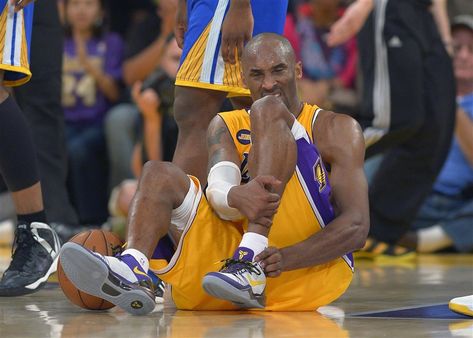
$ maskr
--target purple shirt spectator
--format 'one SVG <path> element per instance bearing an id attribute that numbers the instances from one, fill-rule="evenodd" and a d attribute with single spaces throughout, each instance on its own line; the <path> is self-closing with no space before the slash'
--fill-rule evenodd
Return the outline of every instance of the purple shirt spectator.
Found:
<path id="1" fill-rule="evenodd" d="M 63 75 L 63 105 L 66 123 L 76 125 L 90 125 L 102 123 L 104 117 L 111 104 L 97 87 L 95 81 L 92 76 L 88 75 L 80 64 L 77 56 L 75 42 L 70 38 L 65 40 L 64 52 Z M 110 33 L 105 35 L 102 39 L 93 38 L 88 41 L 86 46 L 89 59 L 92 63 L 98 66 L 107 74 L 116 80 L 121 80 L 122 74 L 121 68 L 124 54 L 124 45 L 122 39 L 116 34 Z"/>

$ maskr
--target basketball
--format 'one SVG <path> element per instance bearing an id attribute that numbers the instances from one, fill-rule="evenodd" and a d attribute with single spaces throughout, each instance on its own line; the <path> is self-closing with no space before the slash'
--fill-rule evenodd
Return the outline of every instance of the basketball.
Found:
<path id="1" fill-rule="evenodd" d="M 88 249 L 101 254 L 110 256 L 113 255 L 115 250 L 123 244 L 121 240 L 113 233 L 106 231 L 95 229 L 93 230 L 85 231 L 74 236 L 68 241 L 79 244 Z M 102 299 L 88 294 L 77 289 L 67 277 L 63 270 L 59 259 L 57 270 L 59 284 L 66 297 L 74 304 L 82 308 L 90 310 L 105 310 L 114 307 L 113 304 Z"/>

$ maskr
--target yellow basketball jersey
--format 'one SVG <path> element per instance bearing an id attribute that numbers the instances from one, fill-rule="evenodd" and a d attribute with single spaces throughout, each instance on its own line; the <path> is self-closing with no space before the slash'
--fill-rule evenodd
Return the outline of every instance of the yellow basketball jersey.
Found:
<path id="1" fill-rule="evenodd" d="M 163 280 L 171 285 L 172 297 L 178 309 L 199 310 L 228 310 L 237 308 L 229 302 L 212 297 L 205 293 L 201 285 L 205 273 L 218 270 L 222 265 L 221 261 L 230 257 L 241 241 L 243 230 L 247 225 L 222 220 L 213 211 L 204 195 L 197 178 L 191 177 L 199 189 L 199 194 L 193 207 L 192 216 L 184 230 L 174 256 L 166 267 L 158 267 L 154 261 L 150 261 L 150 266 Z M 308 132 L 307 137 L 296 141 L 298 150 L 298 160 L 295 173 L 287 184 L 270 232 L 269 244 L 280 248 L 303 241 L 329 223 L 334 217 L 332 208 L 329 202 L 330 187 L 325 169 L 311 138 L 312 125 L 317 107 L 306 105 L 298 119 Z M 350 256 L 346 255 L 325 264 L 284 272 L 277 278 L 267 278 L 265 310 L 276 311 L 312 311 L 335 300 L 345 291 L 352 279 L 353 264 Z M 249 114 L 244 110 L 220 113 L 228 128 L 240 155 L 243 181 L 248 180 L 247 163 L 248 153 L 251 146 L 251 138 Z"/>
<path id="2" fill-rule="evenodd" d="M 327 173 L 322 160 L 312 140 L 312 127 L 318 106 L 305 104 L 297 119 L 307 131 L 306 137 L 296 140 L 298 155 L 296 170 L 287 184 L 282 197 L 280 206 L 273 222 L 269 236 L 269 244 L 279 248 L 289 246 L 301 242 L 320 230 L 334 218 L 334 213 L 330 201 L 330 186 Z M 335 298 L 339 297 L 341 289 L 345 290 L 352 278 L 353 260 L 350 254 L 326 264 L 305 269 L 300 269 L 284 273 L 285 278 L 268 279 L 267 294 L 271 294 L 275 290 L 282 294 L 292 294 L 293 296 L 287 299 L 287 303 L 299 307 L 303 302 L 307 303 L 308 308 L 316 308 L 321 303 L 313 302 L 302 295 L 315 295 L 320 287 L 320 280 L 316 277 L 322 271 L 327 272 L 326 279 L 331 273 L 335 276 L 333 287 L 333 292 L 326 292 L 327 300 L 337 294 Z M 239 110 L 219 114 L 224 121 L 232 137 L 240 157 L 243 182 L 250 179 L 247 168 L 248 155 L 251 148 L 250 115 L 246 110 Z M 272 305 L 269 296 L 267 305 Z M 299 297 L 294 296 L 298 293 Z"/>

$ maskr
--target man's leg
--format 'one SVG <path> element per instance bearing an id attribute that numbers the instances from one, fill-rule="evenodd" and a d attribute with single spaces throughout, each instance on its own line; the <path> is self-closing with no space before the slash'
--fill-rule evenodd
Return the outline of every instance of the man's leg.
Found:
<path id="1" fill-rule="evenodd" d="M 61 105 L 61 83 L 63 43 L 63 30 L 58 17 L 56 0 L 45 0 L 35 4 L 33 23 L 33 29 L 31 45 L 31 70 L 34 75 L 29 82 L 15 89 L 15 96 L 30 125 L 32 134 L 38 157 L 39 174 L 41 179 L 45 208 L 50 222 L 74 225 L 78 223 L 77 216 L 69 200 L 65 184 L 66 180 L 67 162 L 65 145 L 63 111 Z"/>
<path id="2" fill-rule="evenodd" d="M 433 20 L 425 23 L 431 25 L 429 38 L 430 46 L 428 55 L 420 53 L 416 58 L 422 60 L 422 66 L 419 70 L 408 72 L 400 64 L 396 64 L 395 55 L 391 55 L 396 66 L 397 72 L 390 72 L 391 82 L 393 119 L 398 115 L 406 112 L 413 116 L 418 115 L 424 116 L 423 122 L 419 129 L 407 139 L 387 152 L 370 187 L 370 193 L 371 225 L 370 234 L 377 239 L 394 244 L 407 232 L 425 198 L 427 197 L 448 153 L 452 137 L 455 114 L 455 101 L 454 82 L 452 64 L 439 37 Z M 416 78 L 420 76 L 422 80 L 422 86 L 418 88 L 410 88 L 401 76 L 408 74 L 411 81 L 413 72 L 418 72 Z M 420 98 L 423 104 L 410 107 L 412 102 L 416 102 Z"/>
<path id="3" fill-rule="evenodd" d="M 46 223 L 46 215 L 44 210 L 34 145 L 27 123 L 19 108 L 3 87 L 0 87 L 0 172 L 12 194 L 19 225 L 15 234 L 15 250 L 9 267 L 5 272 L 0 281 L 0 296 L 16 296 L 34 292 L 44 285 L 49 275 L 55 271 L 60 243 L 56 234 Z"/>
<path id="4" fill-rule="evenodd" d="M 178 138 L 173 160 L 173 163 L 179 167 L 186 173 L 191 174 L 197 177 L 204 187 L 207 180 L 207 167 L 208 157 L 206 141 L 206 135 L 208 126 L 211 120 L 218 112 L 227 94 L 226 92 L 188 87 L 176 86 L 175 91 L 174 115 L 179 129 Z"/>
<path id="5" fill-rule="evenodd" d="M 144 167 L 142 176 L 129 214 L 128 237 L 127 249 L 118 257 L 102 256 L 91 252 L 79 245 L 74 243 L 65 244 L 61 253 L 61 262 L 66 274 L 75 286 L 88 293 L 105 299 L 133 314 L 147 314 L 154 309 L 154 296 L 152 282 L 147 273 L 149 266 L 148 260 L 153 253 L 159 240 L 167 234 L 170 226 L 172 211 L 183 203 L 191 187 L 189 177 L 181 170 L 170 163 L 158 162 L 148 162 Z"/>
<path id="6" fill-rule="evenodd" d="M 280 185 L 273 187 L 268 187 L 271 191 L 282 196 L 286 184 L 294 173 L 297 160 L 297 148 L 291 129 L 294 117 L 280 100 L 272 96 L 268 96 L 255 102 L 251 108 L 251 124 L 252 146 L 248 161 L 250 176 L 254 178 L 261 175 L 270 175 L 281 181 Z M 254 257 L 264 250 L 268 245 L 268 235 L 271 227 L 256 223 L 249 223 L 247 232 L 243 236 L 242 240 L 233 257 L 219 272 L 212 272 L 206 275 L 203 281 L 203 286 L 206 291 L 213 296 L 231 301 L 241 307 L 264 307 L 264 293 L 266 277 L 263 270 L 259 264 L 254 262 Z"/>

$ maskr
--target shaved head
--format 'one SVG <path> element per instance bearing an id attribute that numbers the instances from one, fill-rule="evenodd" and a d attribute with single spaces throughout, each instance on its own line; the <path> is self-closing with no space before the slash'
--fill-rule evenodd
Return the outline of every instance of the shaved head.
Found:
<path id="1" fill-rule="evenodd" d="M 295 54 L 293 49 L 289 41 L 284 37 L 280 35 L 273 33 L 261 33 L 251 39 L 246 45 L 243 51 L 242 56 L 242 63 L 244 68 L 248 60 L 254 57 L 258 56 L 263 57 L 269 53 L 278 55 L 281 59 L 286 60 L 286 62 L 290 64 L 294 64 L 296 60 Z"/>

